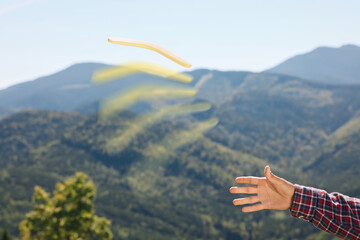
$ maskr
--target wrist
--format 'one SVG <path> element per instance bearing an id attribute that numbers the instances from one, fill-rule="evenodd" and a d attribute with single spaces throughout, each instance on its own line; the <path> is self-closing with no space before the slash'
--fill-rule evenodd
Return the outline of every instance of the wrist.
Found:
<path id="1" fill-rule="evenodd" d="M 291 186 L 290 187 L 289 201 L 289 205 L 288 209 L 291 209 L 293 204 L 294 200 L 295 191 L 296 189 L 294 184 L 290 183 Z"/>

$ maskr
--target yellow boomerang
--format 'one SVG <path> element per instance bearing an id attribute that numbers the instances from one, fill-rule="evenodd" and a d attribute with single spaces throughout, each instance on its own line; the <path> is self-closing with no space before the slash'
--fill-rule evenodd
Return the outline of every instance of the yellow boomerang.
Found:
<path id="1" fill-rule="evenodd" d="M 123 45 L 131 46 L 148 49 L 156 52 L 164 56 L 181 65 L 187 68 L 191 68 L 191 64 L 185 60 L 179 57 L 173 53 L 166 49 L 156 44 L 149 42 L 138 40 L 124 38 L 110 37 L 109 36 L 108 41 L 111 43 Z"/>

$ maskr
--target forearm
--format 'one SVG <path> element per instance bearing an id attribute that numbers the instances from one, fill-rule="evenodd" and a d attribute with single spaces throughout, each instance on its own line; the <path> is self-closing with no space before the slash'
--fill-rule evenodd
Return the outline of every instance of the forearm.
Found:
<path id="1" fill-rule="evenodd" d="M 301 218 L 312 223 L 318 228 L 336 235 L 339 237 L 347 239 L 360 239 L 360 199 L 351 198 L 347 196 L 337 193 L 332 193 L 330 194 L 323 190 L 303 186 L 299 185 L 295 185 L 295 191 L 292 205 L 290 211 L 294 217 Z"/>

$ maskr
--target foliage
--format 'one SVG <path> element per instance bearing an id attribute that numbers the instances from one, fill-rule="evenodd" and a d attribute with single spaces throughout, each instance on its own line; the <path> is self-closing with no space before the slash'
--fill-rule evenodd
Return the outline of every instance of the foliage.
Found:
<path id="1" fill-rule="evenodd" d="M 105 218 L 100 218 L 94 215 L 94 206 L 93 201 L 95 198 L 95 185 L 90 181 L 88 181 L 88 176 L 83 173 L 77 173 L 75 177 L 69 178 L 63 183 L 57 183 L 52 198 L 45 190 L 38 186 L 35 187 L 34 200 L 36 205 L 33 211 L 27 214 L 25 220 L 20 223 L 20 231 L 23 239 L 45 240 L 50 239 L 61 239 L 76 240 L 97 238 L 100 239 L 112 239 L 112 234 L 109 228 L 111 222 Z"/>
<path id="2" fill-rule="evenodd" d="M 0 240 L 11 240 L 12 238 L 9 233 L 7 229 L 4 229 L 2 234 Z"/>

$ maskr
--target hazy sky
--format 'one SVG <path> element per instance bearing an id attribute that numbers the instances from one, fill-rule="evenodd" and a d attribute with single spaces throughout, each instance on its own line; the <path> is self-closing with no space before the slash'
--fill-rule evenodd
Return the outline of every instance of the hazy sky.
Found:
<path id="1" fill-rule="evenodd" d="M 244 70 L 259 71 L 267 69 L 296 54 L 307 52 L 319 46 L 330 46 L 337 47 L 349 43 L 360 45 L 360 0 L 304 0 L 300 1 L 290 0 L 251 0 L 184 0 L 180 1 L 158 0 L 41 0 L 0 0 L 0 89 L 18 82 L 30 80 L 52 73 L 79 62 L 100 62 L 116 64 L 134 60 L 149 61 L 180 70 L 186 70 L 157 53 L 148 50 L 111 44 L 106 41 L 109 36 L 139 39 L 154 42 L 170 50 L 194 65 L 191 69 L 206 68 L 225 70 Z"/>

